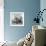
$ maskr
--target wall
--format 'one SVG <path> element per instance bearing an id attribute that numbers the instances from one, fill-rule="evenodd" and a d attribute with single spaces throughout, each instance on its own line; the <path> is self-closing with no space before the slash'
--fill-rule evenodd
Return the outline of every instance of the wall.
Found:
<path id="1" fill-rule="evenodd" d="M 40 7 L 41 11 L 44 9 L 46 9 L 46 0 L 40 0 Z M 40 21 L 40 25 L 45 26 L 46 28 L 46 19 L 45 21 L 46 17 L 46 11 L 44 11 L 42 17 L 43 17 L 43 21 L 44 22 Z"/>
<path id="2" fill-rule="evenodd" d="M 10 41 L 17 41 L 21 38 L 25 36 L 31 29 L 32 31 L 32 24 L 34 24 L 33 19 L 35 18 L 33 17 L 37 17 L 36 16 L 35 12 L 39 11 L 40 7 L 40 0 L 4 0 L 4 32 L 5 40 Z M 22 11 L 24 12 L 24 25 L 25 26 L 21 27 L 10 26 L 10 19 L 9 21 L 10 17 L 10 13 L 12 10 L 12 12 L 16 11 L 14 12 L 19 11 L 19 12 Z"/>

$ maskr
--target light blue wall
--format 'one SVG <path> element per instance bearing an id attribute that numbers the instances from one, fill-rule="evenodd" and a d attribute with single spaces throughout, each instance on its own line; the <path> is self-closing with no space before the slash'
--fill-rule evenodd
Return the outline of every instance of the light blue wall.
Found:
<path id="1" fill-rule="evenodd" d="M 40 25 L 45 26 L 46 28 L 46 11 L 44 11 L 42 17 L 43 17 L 43 21 L 44 22 L 40 21 Z M 41 10 L 46 9 L 46 0 L 41 0 L 40 3 L 40 10 L 43 11 Z"/>
<path id="2" fill-rule="evenodd" d="M 32 22 L 34 18 L 35 17 L 36 17 L 35 11 L 36 12 L 39 8 L 40 10 L 40 0 L 4 0 L 4 30 L 5 40 L 12 41 L 17 41 L 21 38 L 25 36 L 32 28 Z M 16 27 L 12 26 L 14 27 L 10 26 L 10 14 L 11 10 L 12 12 L 16 11 L 14 12 L 19 11 L 19 12 L 22 11 L 24 12 L 24 23 L 25 23 L 24 27 Z"/>

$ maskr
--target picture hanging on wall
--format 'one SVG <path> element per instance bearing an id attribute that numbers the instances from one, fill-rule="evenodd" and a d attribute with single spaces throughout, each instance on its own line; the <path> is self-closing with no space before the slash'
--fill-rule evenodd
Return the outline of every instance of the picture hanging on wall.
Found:
<path id="1" fill-rule="evenodd" d="M 24 26 L 24 12 L 10 12 L 10 26 Z"/>

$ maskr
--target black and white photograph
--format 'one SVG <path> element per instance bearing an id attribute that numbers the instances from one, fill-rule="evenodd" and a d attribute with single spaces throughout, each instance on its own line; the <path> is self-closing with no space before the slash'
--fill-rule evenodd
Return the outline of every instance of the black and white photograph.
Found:
<path id="1" fill-rule="evenodd" d="M 24 12 L 10 12 L 10 26 L 24 26 Z"/>

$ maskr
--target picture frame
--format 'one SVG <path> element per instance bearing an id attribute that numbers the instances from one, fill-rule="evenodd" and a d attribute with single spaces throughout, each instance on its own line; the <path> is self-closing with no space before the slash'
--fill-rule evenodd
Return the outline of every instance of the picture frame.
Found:
<path id="1" fill-rule="evenodd" d="M 10 26 L 24 26 L 24 12 L 10 12 Z"/>

